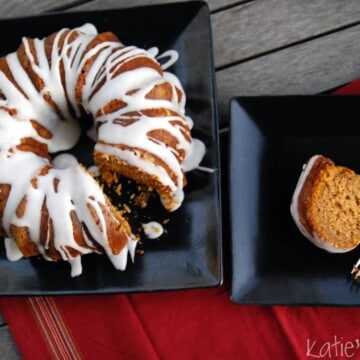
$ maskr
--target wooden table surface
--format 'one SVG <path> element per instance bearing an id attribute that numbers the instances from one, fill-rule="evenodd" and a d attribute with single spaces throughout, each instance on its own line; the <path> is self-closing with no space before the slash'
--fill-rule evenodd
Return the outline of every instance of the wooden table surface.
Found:
<path id="1" fill-rule="evenodd" d="M 315 94 L 332 90 L 360 76 L 360 2 L 356 0 L 302 0 L 209 0 L 207 2 L 210 8 L 217 87 L 218 107 L 222 139 L 221 143 L 226 144 L 228 134 L 227 129 L 229 118 L 229 101 L 233 96 L 254 95 Z M 174 2 L 170 0 L 30 0 L 0 0 L 0 18 L 28 16 L 48 12 L 94 10 Z M 0 357 L 9 360 L 21 358 L 13 341 L 5 320 L 0 315 Z"/>

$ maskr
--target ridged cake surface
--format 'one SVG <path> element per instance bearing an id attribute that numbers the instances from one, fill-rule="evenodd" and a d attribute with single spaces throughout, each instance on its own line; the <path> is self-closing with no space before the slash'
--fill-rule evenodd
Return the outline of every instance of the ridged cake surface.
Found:
<path id="1" fill-rule="evenodd" d="M 94 160 L 104 178 L 110 178 L 114 172 L 132 179 L 140 184 L 156 191 L 165 208 L 174 212 L 181 204 L 184 197 L 183 187 L 187 184 L 184 172 L 197 165 L 204 152 L 202 143 L 191 137 L 192 120 L 185 115 L 185 95 L 178 78 L 164 69 L 156 59 L 157 49 L 146 50 L 122 44 L 112 32 L 99 33 L 93 25 L 87 24 L 74 29 L 63 29 L 43 39 L 24 38 L 17 51 L 0 58 L 0 234 L 4 237 L 8 256 L 12 261 L 24 256 L 40 255 L 49 260 L 65 259 L 71 263 L 73 277 L 81 273 L 81 255 L 93 252 L 106 253 L 117 269 L 125 269 L 129 250 L 133 257 L 137 239 L 125 218 L 110 202 L 94 179 L 81 164 L 72 162 L 67 166 L 59 168 L 52 163 L 50 153 L 69 149 L 77 143 L 81 132 L 82 122 L 92 120 L 93 133 L 96 137 Z"/>

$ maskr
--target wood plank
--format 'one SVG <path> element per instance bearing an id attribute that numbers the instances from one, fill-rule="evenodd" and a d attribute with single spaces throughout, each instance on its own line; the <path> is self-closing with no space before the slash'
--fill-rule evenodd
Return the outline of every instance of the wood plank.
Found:
<path id="1" fill-rule="evenodd" d="M 74 9 L 79 10 L 90 10 L 103 9 L 124 8 L 129 7 L 150 5 L 159 4 L 163 4 L 175 2 L 179 2 L 192 1 L 192 0 L 146 0 L 123 0 L 120 2 L 117 0 L 94 0 L 94 1 L 74 7 Z M 226 7 L 232 6 L 240 3 L 244 1 L 228 0 L 207 0 L 207 2 L 211 11 L 216 11 Z"/>
<path id="2" fill-rule="evenodd" d="M 193 1 L 191 0 L 123 0 L 120 2 L 117 0 L 60 0 L 44 0 L 40 1 L 34 0 L 29 0 L 25 1 L 21 0 L 15 0 L 11 1 L 5 0 L 0 0 L 0 5 L 2 10 L 0 18 L 18 17 L 35 15 L 45 12 L 54 11 L 65 8 L 69 10 L 96 10 L 105 9 L 120 8 L 149 5 L 160 4 L 183 1 Z M 217 11 L 243 2 L 247 2 L 248 0 L 239 1 L 233 0 L 208 0 L 207 2 L 211 11 Z"/>
<path id="3" fill-rule="evenodd" d="M 12 360 L 17 360 L 21 359 L 21 355 L 20 355 L 18 350 L 10 333 L 7 326 L 2 326 L 4 327 L 0 327 L 0 347 L 1 353 L 0 357 L 1 359 Z"/>
<path id="4" fill-rule="evenodd" d="M 356 0 L 348 0 L 344 3 L 337 0 L 320 0 L 303 2 L 295 0 L 257 0 L 214 14 L 211 19 L 212 21 L 214 48 L 215 66 L 219 67 L 246 59 L 276 49 L 349 25 L 360 20 L 360 2 Z"/>
<path id="5" fill-rule="evenodd" d="M 44 12 L 51 11 L 60 7 L 64 7 L 73 5 L 79 3 L 79 0 L 60 0 L 62 1 L 54 0 L 46 0 L 42 1 L 34 0 L 26 0 L 28 1 L 20 0 L 14 0 L 10 1 L 4 0 L 0 0 L 1 12 L 0 18 L 18 17 L 36 15 Z"/>
<path id="6" fill-rule="evenodd" d="M 297 94 L 315 94 L 335 88 L 360 76 L 360 70 L 358 58 L 360 51 L 360 24 L 351 28 L 279 51 L 217 72 L 217 86 L 219 113 L 222 126 L 227 126 L 229 118 L 228 108 L 231 97 L 246 95 L 274 95 Z"/>

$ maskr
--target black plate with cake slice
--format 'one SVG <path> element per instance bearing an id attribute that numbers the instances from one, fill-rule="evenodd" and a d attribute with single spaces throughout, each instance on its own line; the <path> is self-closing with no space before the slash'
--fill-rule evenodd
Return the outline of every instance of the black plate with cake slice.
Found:
<path id="1" fill-rule="evenodd" d="M 230 150 L 230 194 L 232 261 L 232 300 L 237 303 L 273 305 L 277 304 L 324 305 L 360 305 L 360 285 L 353 281 L 351 274 L 352 267 L 360 256 L 360 247 L 348 253 L 339 254 L 329 253 L 317 247 L 301 234 L 290 215 L 290 205 L 294 191 L 304 163 L 314 154 L 322 154 L 331 158 L 339 164 L 350 168 L 360 174 L 359 146 L 360 142 L 360 117 L 359 98 L 355 96 L 340 96 L 320 95 L 318 96 L 287 96 L 241 97 L 233 99 L 231 105 Z"/>

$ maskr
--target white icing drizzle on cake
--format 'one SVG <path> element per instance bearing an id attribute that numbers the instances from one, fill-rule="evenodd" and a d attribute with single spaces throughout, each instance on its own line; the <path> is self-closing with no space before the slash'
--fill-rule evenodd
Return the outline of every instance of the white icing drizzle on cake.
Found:
<path id="1" fill-rule="evenodd" d="M 93 177 L 98 177 L 102 174 L 101 173 L 99 166 L 95 165 L 92 165 L 88 167 L 87 170 Z"/>
<path id="2" fill-rule="evenodd" d="M 71 154 L 67 153 L 64 153 L 57 156 L 52 160 L 52 164 L 54 168 L 60 169 L 64 169 L 68 168 L 72 166 L 77 166 L 79 163 L 75 156 Z"/>
<path id="3" fill-rule="evenodd" d="M 5 246 L 7 257 L 8 259 L 12 261 L 16 261 L 22 258 L 23 256 L 23 255 L 17 246 L 15 241 L 12 240 L 14 239 L 9 238 L 5 238 Z"/>
<path id="4" fill-rule="evenodd" d="M 296 186 L 294 191 L 290 207 L 290 212 L 297 226 L 303 235 L 309 239 L 309 240 L 313 241 L 313 235 L 308 233 L 308 232 L 302 224 L 300 218 L 298 208 L 299 201 L 298 203 L 300 193 L 303 188 L 305 182 L 310 172 L 319 156 L 320 155 L 315 155 L 311 157 L 307 163 L 303 165 L 302 171 L 299 178 Z"/>
<path id="5" fill-rule="evenodd" d="M 147 50 L 149 54 L 153 57 L 157 59 L 158 61 L 162 59 L 168 58 L 168 61 L 164 63 L 161 63 L 161 67 L 165 70 L 172 66 L 174 64 L 175 64 L 178 59 L 179 56 L 177 51 L 173 50 L 168 50 L 165 52 L 159 55 L 159 50 L 156 46 Z"/>
<path id="6" fill-rule="evenodd" d="M 124 270 L 126 263 L 128 246 L 118 255 L 113 254 L 108 241 L 105 222 L 100 205 L 106 203 L 104 196 L 96 182 L 81 167 L 76 165 L 62 169 L 51 168 L 46 175 L 38 176 L 36 169 L 40 170 L 44 167 L 45 160 L 29 152 L 17 152 L 6 160 L 0 159 L 0 172 L 7 168 L 6 174 L 1 175 L 2 182 L 11 184 L 12 188 L 3 217 L 3 225 L 7 233 L 11 233 L 10 226 L 24 227 L 28 228 L 30 237 L 37 247 L 40 254 L 47 260 L 51 260 L 46 254 L 49 245 L 50 233 L 46 234 L 45 244 L 40 242 L 41 234 L 40 235 L 42 212 L 42 208 L 45 204 L 52 222 L 55 248 L 61 254 L 61 258 L 68 261 L 79 269 L 80 256 L 73 257 L 68 250 L 69 246 L 83 254 L 97 252 L 86 232 L 82 231 L 87 247 L 82 247 L 74 240 L 73 227 L 70 216 L 71 212 L 75 210 L 79 221 L 86 226 L 89 234 L 104 250 L 116 268 Z M 6 240 L 6 247 L 8 258 L 13 261 L 19 259 L 19 252 L 14 241 L 9 245 L 10 240 Z M 24 213 L 20 218 L 16 213 L 16 207 L 25 195 L 28 202 Z M 11 173 L 14 168 L 22 168 L 21 181 L 13 181 Z M 98 225 L 88 210 L 88 203 L 95 211 L 100 222 Z M 129 234 L 128 242 L 137 242 Z M 34 187 L 31 182 L 35 178 L 38 186 Z M 73 270 L 73 274 L 79 275 L 78 271 Z M 59 183 L 55 186 L 57 178 Z"/>
<path id="7" fill-rule="evenodd" d="M 97 34 L 96 28 L 89 23 L 66 33 L 67 29 L 60 30 L 54 38 L 49 63 L 45 49 L 44 40 L 34 39 L 32 45 L 28 38 L 23 38 L 22 43 L 32 71 L 44 82 L 42 90 L 38 91 L 30 77 L 21 64 L 16 52 L 6 55 L 6 61 L 13 79 L 8 78 L 4 72 L 0 71 L 0 184 L 10 184 L 11 191 L 3 213 L 2 224 L 7 234 L 11 234 L 11 226 L 26 227 L 40 254 L 50 261 L 46 253 L 50 234 L 45 234 L 45 245 L 40 242 L 40 225 L 42 208 L 45 204 L 53 223 L 55 248 L 72 267 L 72 277 L 82 273 L 80 256 L 72 257 L 67 248 L 74 248 L 82 254 L 96 251 L 87 233 L 99 243 L 116 268 L 125 269 L 128 254 L 134 258 L 136 239 L 128 233 L 128 243 L 119 254 L 113 254 L 109 245 L 101 205 L 106 206 L 106 200 L 100 188 L 90 174 L 75 160 L 67 155 L 56 159 L 51 163 L 48 159 L 29 151 L 19 151 L 18 147 L 23 139 L 29 138 L 47 146 L 50 153 L 69 149 L 75 145 L 80 135 L 80 127 L 72 115 L 68 102 L 78 118 L 83 110 L 92 115 L 99 126 L 96 149 L 104 153 L 117 156 L 155 176 L 170 189 L 174 200 L 171 210 L 175 210 L 183 202 L 183 172 L 197 168 L 205 153 L 205 146 L 198 140 L 191 140 L 184 136 L 184 129 L 192 129 L 193 121 L 185 115 L 185 94 L 177 77 L 167 71 L 162 74 L 149 67 L 140 67 L 114 75 L 119 68 L 136 57 L 169 58 L 162 67 L 167 68 L 177 60 L 177 52 L 170 51 L 158 56 L 158 51 L 153 50 L 149 52 L 113 41 L 102 42 L 88 50 L 87 47 Z M 118 143 L 159 155 L 163 162 L 175 173 L 175 181 L 170 177 L 164 167 L 152 164 L 139 158 L 134 150 L 125 150 L 115 147 Z M 171 149 L 149 138 L 148 133 L 159 128 L 163 129 L 177 139 L 177 149 Z M 79 246 L 74 238 L 70 214 L 75 211 L 81 223 L 85 224 L 88 232 L 82 231 L 88 247 Z M 170 84 L 172 93 L 171 100 L 152 99 L 146 96 L 155 86 L 165 82 Z M 94 56 L 94 60 L 87 74 L 82 90 L 81 104 L 77 101 L 75 89 L 84 64 Z M 8 259 L 17 260 L 21 255 L 14 241 L 7 237 L 5 242 Z M 126 105 L 115 112 L 102 114 L 103 106 L 116 99 L 121 99 Z M 145 115 L 144 110 L 163 108 L 170 110 L 172 115 L 156 117 Z M 24 214 L 18 217 L 16 210 L 21 200 L 26 196 L 27 201 Z M 49 132 L 51 136 L 44 136 L 34 128 L 32 120 Z M 135 121 L 124 126 L 129 112 L 136 112 Z M 98 223 L 91 216 L 87 204 L 95 209 Z M 60 65 L 64 66 L 65 88 L 62 83 Z M 58 111 L 45 98 L 49 94 Z M 32 53 L 31 46 L 35 47 L 36 59 Z M 74 40 L 70 38 L 75 32 L 79 34 Z M 48 171 L 44 174 L 39 173 L 48 166 Z M 16 109 L 15 113 L 10 114 L 9 109 Z M 186 154 L 184 159 L 179 150 Z M 62 38 L 64 46 L 59 46 Z M 16 176 L 21 168 L 21 176 Z M 180 100 L 178 90 L 182 95 Z"/>

